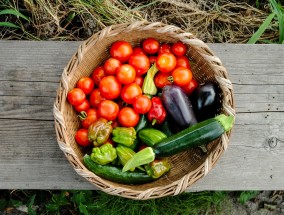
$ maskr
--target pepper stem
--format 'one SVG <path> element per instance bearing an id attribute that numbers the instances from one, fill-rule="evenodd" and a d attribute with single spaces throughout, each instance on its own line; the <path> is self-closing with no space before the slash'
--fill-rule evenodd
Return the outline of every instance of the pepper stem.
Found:
<path id="1" fill-rule="evenodd" d="M 173 76 L 168 76 L 167 80 L 172 84 L 174 81 L 174 80 Z"/>
<path id="2" fill-rule="evenodd" d="M 152 125 L 154 126 L 156 124 L 157 120 L 155 119 L 152 120 Z"/>

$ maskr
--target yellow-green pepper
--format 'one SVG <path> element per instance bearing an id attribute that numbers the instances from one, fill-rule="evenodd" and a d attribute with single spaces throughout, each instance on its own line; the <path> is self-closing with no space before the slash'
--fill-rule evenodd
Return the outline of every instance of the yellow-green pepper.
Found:
<path id="1" fill-rule="evenodd" d="M 94 146 L 99 146 L 105 143 L 108 139 L 112 131 L 112 127 L 110 122 L 103 118 L 99 118 L 97 121 L 90 125 L 89 129 L 88 130 L 88 137 L 90 141 L 92 141 Z"/>
<path id="2" fill-rule="evenodd" d="M 99 147 L 94 147 L 91 154 L 91 159 L 95 162 L 99 164 L 104 165 L 110 163 L 116 159 L 117 158 L 116 149 L 109 143 L 107 143 Z"/>

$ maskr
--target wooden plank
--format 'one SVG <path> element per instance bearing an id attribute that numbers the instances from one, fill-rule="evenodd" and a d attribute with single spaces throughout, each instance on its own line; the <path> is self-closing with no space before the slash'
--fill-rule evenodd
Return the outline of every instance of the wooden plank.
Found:
<path id="1" fill-rule="evenodd" d="M 81 42 L 41 42 L 19 41 L 0 41 L 0 134 L 1 138 L 0 145 L 0 189 L 95 189 L 90 184 L 78 175 L 71 167 L 56 143 L 53 120 L 52 108 L 58 83 L 63 69 Z M 269 138 L 274 137 L 284 140 L 284 98 L 283 94 L 284 76 L 283 72 L 284 64 L 282 58 L 284 51 L 284 46 L 270 45 L 256 45 L 208 44 L 220 58 L 228 70 L 230 79 L 234 84 L 237 118 L 228 150 L 209 174 L 193 186 L 191 190 L 244 190 L 248 189 L 271 190 L 283 190 L 284 143 L 279 141 L 276 145 L 268 144 Z"/>

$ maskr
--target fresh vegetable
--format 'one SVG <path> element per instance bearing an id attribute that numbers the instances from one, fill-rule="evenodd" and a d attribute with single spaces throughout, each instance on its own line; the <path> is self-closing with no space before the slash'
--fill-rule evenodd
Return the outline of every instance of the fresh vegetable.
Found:
<path id="1" fill-rule="evenodd" d="M 167 137 L 169 137 L 178 132 L 177 127 L 174 125 L 176 124 L 170 115 L 169 115 L 162 124 L 158 125 L 158 128 L 157 129 L 164 133 Z"/>
<path id="2" fill-rule="evenodd" d="M 134 128 L 132 127 L 117 127 L 113 129 L 112 134 L 113 135 L 112 139 L 114 142 L 122 144 L 128 147 L 132 145 L 134 142 L 136 138 L 136 132 Z"/>
<path id="3" fill-rule="evenodd" d="M 152 104 L 151 108 L 147 114 L 147 117 L 150 122 L 152 122 L 152 125 L 157 124 L 155 123 L 159 124 L 163 123 L 166 118 L 167 114 L 167 113 L 164 107 L 160 98 L 161 97 L 153 97 L 151 100 Z"/>
<path id="4" fill-rule="evenodd" d="M 153 55 L 151 56 L 149 56 L 149 60 L 150 64 L 152 64 L 156 63 L 157 56 Z"/>
<path id="5" fill-rule="evenodd" d="M 228 131 L 232 128 L 234 121 L 234 116 L 227 116 L 222 114 L 217 116 L 198 123 L 185 129 L 178 133 L 170 137 L 164 139 L 157 144 L 153 146 L 153 150 L 157 157 L 164 157 L 173 155 L 191 148 L 206 144 L 220 137 L 223 133 Z"/>
<path id="6" fill-rule="evenodd" d="M 176 59 L 177 63 L 176 64 L 176 68 L 180 67 L 184 67 L 190 69 L 191 69 L 189 59 L 184 55 L 182 56 L 177 56 Z"/>
<path id="7" fill-rule="evenodd" d="M 94 147 L 92 150 L 91 156 L 90 154 L 92 160 L 97 163 L 103 165 L 110 163 L 116 159 L 117 157 L 116 150 L 111 143 L 106 143 L 99 147 Z"/>
<path id="8" fill-rule="evenodd" d="M 150 62 L 148 58 L 145 54 L 140 53 L 136 53 L 131 56 L 129 60 L 129 64 L 136 70 L 136 74 L 139 75 L 143 75 L 149 70 L 150 66 Z"/>
<path id="9" fill-rule="evenodd" d="M 179 68 L 175 68 L 171 76 L 167 79 L 172 80 L 172 81 L 175 85 L 182 86 L 188 85 L 192 78 L 192 72 L 188 68 L 182 67 L 177 67 Z"/>
<path id="10" fill-rule="evenodd" d="M 159 48 L 159 46 L 160 46 L 158 41 L 156 39 L 152 38 L 148 38 L 144 40 L 142 44 L 143 51 L 148 54 L 156 54 L 158 52 Z"/>
<path id="11" fill-rule="evenodd" d="M 154 153 L 152 148 L 151 147 L 147 147 L 142 150 L 138 152 L 134 155 L 133 155 L 131 159 L 128 160 L 128 161 L 123 168 L 122 171 L 125 172 L 133 168 L 139 167 L 139 166 L 150 163 L 150 162 L 154 161 L 155 157 L 155 153 Z"/>
<path id="12" fill-rule="evenodd" d="M 79 88 L 83 90 L 83 91 L 86 95 L 90 94 L 94 88 L 94 81 L 89 77 L 84 77 L 80 78 L 76 85 L 78 89 Z"/>
<path id="13" fill-rule="evenodd" d="M 184 92 L 188 95 L 191 95 L 196 88 L 197 88 L 199 84 L 198 83 L 195 79 L 191 79 L 191 81 L 187 84 L 181 87 Z"/>
<path id="14" fill-rule="evenodd" d="M 101 177 L 118 183 L 129 184 L 142 184 L 150 182 L 151 182 L 156 179 L 154 179 L 144 172 L 138 170 L 138 171 L 129 172 L 131 171 L 123 172 L 122 173 L 122 169 L 111 165 L 101 165 L 96 163 L 92 161 L 90 156 L 86 154 L 83 158 L 84 163 L 87 168 L 91 171 L 97 175 Z"/>
<path id="15" fill-rule="evenodd" d="M 118 115 L 119 111 L 119 107 L 118 104 L 111 100 L 104 100 L 102 101 L 101 101 L 98 107 L 98 112 L 100 116 L 101 117 L 106 119 L 107 120 L 111 121 L 116 119 Z"/>
<path id="16" fill-rule="evenodd" d="M 122 145 L 118 145 L 116 148 L 117 156 L 118 156 L 120 161 L 123 166 L 132 158 L 134 154 L 136 154 L 133 150 L 127 147 Z M 130 169 L 130 171 L 134 171 L 136 169 L 134 168 L 132 169 Z"/>
<path id="17" fill-rule="evenodd" d="M 105 67 L 102 66 L 98 67 L 92 72 L 91 77 L 93 80 L 96 86 L 99 86 L 99 84 L 102 78 L 106 76 L 106 74 L 104 70 L 104 68 Z"/>
<path id="18" fill-rule="evenodd" d="M 153 64 L 149 70 L 148 71 L 145 78 L 144 77 L 143 87 L 142 85 L 142 90 L 144 94 L 152 95 L 156 95 L 157 93 L 157 87 L 155 85 L 154 81 L 154 77 L 158 71 L 157 66 L 156 68 L 156 64 Z"/>
<path id="19" fill-rule="evenodd" d="M 169 44 L 165 43 L 161 45 L 160 46 L 158 51 L 158 55 L 165 53 L 171 53 L 171 46 Z"/>
<path id="20" fill-rule="evenodd" d="M 101 96 L 107 99 L 112 100 L 120 96 L 121 90 L 121 84 L 117 79 L 115 76 L 107 76 L 103 78 L 100 83 L 99 88 Z"/>
<path id="21" fill-rule="evenodd" d="M 90 104 L 88 100 L 86 98 L 83 103 L 77 106 L 74 106 L 75 110 L 80 113 L 80 112 L 85 111 L 85 112 L 89 110 L 90 108 Z"/>
<path id="22" fill-rule="evenodd" d="M 88 130 L 88 139 L 93 142 L 94 147 L 95 146 L 99 146 L 105 143 L 109 137 L 113 129 L 110 122 L 103 118 L 99 118 L 98 120 L 91 125 L 90 126 Z"/>
<path id="23" fill-rule="evenodd" d="M 185 55 L 187 49 L 185 43 L 184 45 L 181 41 L 177 41 L 179 42 L 174 43 L 171 48 L 172 53 L 177 56 L 181 56 Z"/>
<path id="24" fill-rule="evenodd" d="M 138 75 L 137 74 L 134 80 L 134 84 L 135 83 L 142 88 L 144 80 L 144 78 L 142 76 Z"/>
<path id="25" fill-rule="evenodd" d="M 206 119 L 211 118 L 218 114 L 221 108 L 222 94 L 222 92 L 218 85 L 214 83 L 210 82 L 207 83 L 202 85 L 201 85 L 195 89 L 193 93 L 191 98 L 194 111 L 195 111 L 196 115 L 198 121 L 202 121 Z"/>
<path id="26" fill-rule="evenodd" d="M 142 95 L 142 91 L 141 87 L 134 83 L 129 83 L 131 84 L 128 84 L 124 86 L 123 87 L 121 93 L 121 97 L 123 100 L 124 101 L 129 104 L 133 104 L 133 102 L 135 98 L 136 97 L 140 95 Z"/>
<path id="27" fill-rule="evenodd" d="M 138 47 L 134 47 L 133 50 L 133 54 L 142 54 L 146 55 L 146 54 L 143 50 L 142 48 L 137 46 Z"/>
<path id="28" fill-rule="evenodd" d="M 139 122 L 135 127 L 136 134 L 138 134 L 141 129 L 142 131 L 142 129 L 147 127 L 149 123 L 145 114 L 141 115 Z"/>
<path id="29" fill-rule="evenodd" d="M 156 159 L 152 162 L 149 164 L 148 164 L 145 166 L 147 174 L 150 176 L 155 179 L 159 178 L 163 175 L 167 173 L 171 168 L 171 166 L 167 158 L 162 158 L 164 159 Z"/>
<path id="30" fill-rule="evenodd" d="M 91 124 L 95 122 L 99 119 L 99 114 L 97 110 L 93 108 L 90 109 L 86 112 L 81 112 L 79 116 L 83 128 L 88 129 Z"/>
<path id="31" fill-rule="evenodd" d="M 109 59 L 105 61 L 104 66 L 104 70 L 106 74 L 110 76 L 115 76 L 116 74 L 116 70 L 123 64 L 120 61 L 114 58 L 109 58 Z"/>
<path id="32" fill-rule="evenodd" d="M 131 55 L 132 55 L 133 51 L 131 44 L 125 41 L 116 41 L 111 45 L 110 52 L 111 57 L 112 57 L 119 60 L 119 61 L 123 63 L 127 62 Z"/>
<path id="33" fill-rule="evenodd" d="M 154 82 L 156 86 L 156 87 L 161 89 L 166 86 L 168 85 L 172 85 L 173 84 L 169 81 L 168 77 L 169 79 L 170 75 L 171 74 L 159 72 L 155 75 L 154 80 Z"/>
<path id="34" fill-rule="evenodd" d="M 121 84 L 129 84 L 133 82 L 134 82 L 136 76 L 136 72 L 134 68 L 130 65 L 128 64 L 124 64 L 119 67 L 118 68 L 116 71 L 116 76 L 118 80 Z"/>
<path id="35" fill-rule="evenodd" d="M 165 53 L 158 55 L 156 62 L 158 70 L 161 72 L 165 73 L 169 73 L 173 71 L 173 70 L 176 66 L 176 57 L 171 53 Z"/>
<path id="36" fill-rule="evenodd" d="M 90 101 L 90 105 L 93 107 L 98 108 L 99 105 L 101 101 L 106 100 L 103 96 L 102 98 L 102 96 L 99 89 L 94 89 L 90 95 L 89 100 Z"/>
<path id="37" fill-rule="evenodd" d="M 144 114 L 148 112 L 150 109 L 152 105 L 151 100 L 145 95 L 140 95 L 136 97 L 135 96 L 133 103 L 133 107 L 136 112 L 140 114 Z"/>
<path id="38" fill-rule="evenodd" d="M 162 140 L 166 138 L 168 136 L 161 131 L 153 128 L 145 128 L 141 130 L 140 130 L 138 135 L 142 142 L 147 144 L 147 145 L 151 147 L 158 143 Z"/>
<path id="39" fill-rule="evenodd" d="M 67 95 L 67 99 L 70 104 L 74 106 L 76 106 L 80 105 L 85 101 L 86 97 L 85 93 L 79 88 L 75 88 L 70 91 L 69 91 Z"/>
<path id="40" fill-rule="evenodd" d="M 140 117 L 139 115 L 133 108 L 129 107 L 123 107 L 119 112 L 118 116 L 118 120 L 120 124 L 121 125 L 125 127 L 134 127 L 138 124 Z"/>
<path id="41" fill-rule="evenodd" d="M 186 95 L 179 86 L 171 85 L 173 86 L 166 86 L 163 88 L 162 95 L 162 100 L 165 107 L 168 112 L 179 126 L 183 128 L 196 124 L 197 122 L 192 106 L 190 101 Z"/>
<path id="42" fill-rule="evenodd" d="M 92 142 L 88 139 L 88 130 L 86 129 L 82 129 L 82 128 L 78 130 L 75 135 L 75 140 L 77 143 L 78 144 L 81 146 L 85 147 L 91 145 Z"/>

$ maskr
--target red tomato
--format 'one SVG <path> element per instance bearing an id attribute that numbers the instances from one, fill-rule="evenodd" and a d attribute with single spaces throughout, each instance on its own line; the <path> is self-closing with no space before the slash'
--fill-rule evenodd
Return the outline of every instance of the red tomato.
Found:
<path id="1" fill-rule="evenodd" d="M 171 49 L 172 53 L 177 56 L 180 56 L 185 55 L 185 54 L 187 50 L 185 43 L 184 45 L 181 41 L 177 41 L 179 42 L 174 43 Z"/>
<path id="2" fill-rule="evenodd" d="M 117 119 L 113 121 L 112 122 L 111 124 L 113 128 L 119 127 L 120 125 L 118 121 L 118 119 Z"/>
<path id="3" fill-rule="evenodd" d="M 119 82 L 123 84 L 129 84 L 133 82 L 134 82 L 136 76 L 136 72 L 134 68 L 130 65 L 128 64 L 124 64 L 122 65 L 118 68 L 116 72 L 116 76 Z"/>
<path id="4" fill-rule="evenodd" d="M 179 56 L 175 59 L 177 60 L 176 68 L 180 67 L 184 67 L 190 69 L 191 69 L 190 66 L 189 60 L 184 54 L 183 56 Z"/>
<path id="5" fill-rule="evenodd" d="M 105 76 L 101 81 L 99 87 L 100 92 L 102 96 L 103 97 L 110 100 L 114 99 L 120 96 L 121 88 L 121 84 L 117 79 L 115 76 Z"/>
<path id="6" fill-rule="evenodd" d="M 90 125 L 97 121 L 99 119 L 99 115 L 98 110 L 97 110 L 93 108 L 90 109 L 86 112 L 87 116 L 82 122 L 81 120 L 81 123 L 83 127 L 83 128 L 88 129 Z"/>
<path id="7" fill-rule="evenodd" d="M 146 56 L 146 54 L 141 47 L 134 47 L 133 50 L 133 54 L 145 54 Z"/>
<path id="8" fill-rule="evenodd" d="M 199 86 L 198 82 L 194 79 L 190 79 L 192 80 L 187 84 L 181 87 L 184 92 L 188 95 L 191 95 L 194 90 Z"/>
<path id="9" fill-rule="evenodd" d="M 90 104 L 88 100 L 86 98 L 83 103 L 77 106 L 74 106 L 74 107 L 78 113 L 79 112 L 85 111 L 85 112 L 90 109 Z"/>
<path id="10" fill-rule="evenodd" d="M 76 132 L 75 136 L 75 139 L 77 143 L 81 146 L 85 147 L 91 145 L 92 142 L 89 141 L 88 136 L 88 130 L 86 129 L 80 129 Z"/>
<path id="11" fill-rule="evenodd" d="M 121 93 L 121 97 L 123 100 L 124 101 L 129 104 L 132 104 L 135 97 L 141 95 L 142 95 L 142 91 L 141 87 L 140 87 L 136 84 L 135 83 L 131 83 L 131 84 L 126 85 L 122 88 Z"/>
<path id="12" fill-rule="evenodd" d="M 157 57 L 155 56 L 149 56 L 149 58 L 150 64 L 154 64 L 156 61 Z"/>
<path id="13" fill-rule="evenodd" d="M 159 47 L 158 54 L 159 55 L 165 53 L 171 53 L 171 46 L 168 44 L 165 43 L 163 44 Z"/>
<path id="14" fill-rule="evenodd" d="M 91 77 L 93 80 L 96 86 L 99 86 L 99 84 L 102 78 L 106 76 L 106 72 L 105 74 L 104 68 L 103 66 L 99 66 L 101 67 L 96 68 L 91 75 Z"/>
<path id="15" fill-rule="evenodd" d="M 126 108 L 121 109 L 118 115 L 118 119 L 121 126 L 128 127 L 134 127 L 138 124 L 140 117 L 138 113 L 133 110 L 135 109 L 128 107 L 124 107 Z"/>
<path id="16" fill-rule="evenodd" d="M 150 67 L 150 63 L 149 60 L 147 56 L 143 54 L 134 54 L 130 57 L 129 62 L 129 64 L 136 70 L 136 74 L 138 75 L 142 75 L 146 73 Z"/>
<path id="17" fill-rule="evenodd" d="M 120 61 L 114 58 L 109 58 L 109 59 L 105 61 L 104 66 L 105 73 L 108 75 L 115 75 L 116 73 L 117 68 L 121 66 L 122 65 Z"/>
<path id="18" fill-rule="evenodd" d="M 131 55 L 132 55 L 133 51 L 131 44 L 125 41 L 118 41 L 116 42 L 115 42 L 111 45 L 110 52 L 111 57 L 116 59 L 123 63 L 127 62 Z"/>
<path id="19" fill-rule="evenodd" d="M 84 77 L 80 79 L 79 80 L 77 83 L 76 87 L 82 89 L 85 94 L 87 95 L 91 93 L 93 91 L 94 87 L 94 81 L 89 77 Z"/>
<path id="20" fill-rule="evenodd" d="M 152 103 L 150 99 L 145 95 L 141 95 L 136 97 L 135 97 L 133 101 L 133 107 L 136 112 L 140 114 L 144 114 L 148 112 L 150 109 L 152 105 Z"/>
<path id="21" fill-rule="evenodd" d="M 104 100 L 105 100 L 105 98 L 101 96 L 100 90 L 99 89 L 95 89 L 91 94 L 89 99 L 90 103 L 91 106 L 97 108 L 100 102 Z"/>
<path id="22" fill-rule="evenodd" d="M 178 85 L 179 86 L 183 86 L 187 84 L 191 81 L 192 77 L 192 72 L 188 69 L 184 67 L 179 67 L 175 69 L 172 74 L 174 84 Z"/>
<path id="23" fill-rule="evenodd" d="M 69 91 L 67 95 L 67 99 L 70 104 L 74 106 L 77 106 L 81 104 L 85 101 L 86 97 L 85 93 L 79 88 L 75 88 L 70 91 Z"/>
<path id="24" fill-rule="evenodd" d="M 155 76 L 154 78 L 154 82 L 156 86 L 157 87 L 162 89 L 163 87 L 167 85 L 171 85 L 172 84 L 168 79 L 169 76 L 171 76 L 167 73 L 158 72 Z"/>
<path id="25" fill-rule="evenodd" d="M 134 82 L 135 83 L 142 88 L 144 80 L 145 79 L 141 76 L 136 76 Z"/>
<path id="26" fill-rule="evenodd" d="M 164 53 L 160 55 L 158 55 L 156 62 L 157 67 L 160 72 L 168 73 L 172 71 L 175 68 L 176 64 L 176 58 L 173 54 L 169 53 Z"/>
<path id="27" fill-rule="evenodd" d="M 98 110 L 100 117 L 105 118 L 107 120 L 111 121 L 116 119 L 118 115 L 119 111 L 119 107 L 118 104 L 110 100 L 103 100 L 99 105 Z"/>
<path id="28" fill-rule="evenodd" d="M 147 38 L 149 39 L 144 40 L 142 44 L 143 50 L 148 54 L 156 54 L 158 52 L 159 46 L 160 46 L 158 41 L 156 39 L 152 38 Z"/>

